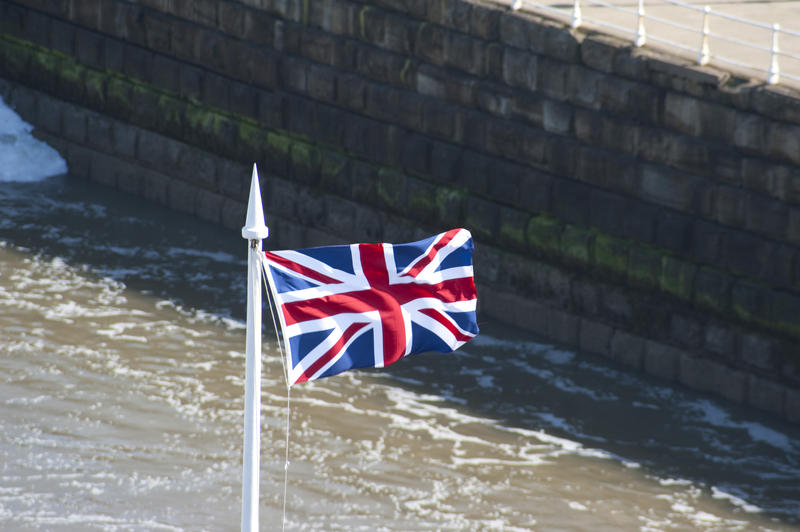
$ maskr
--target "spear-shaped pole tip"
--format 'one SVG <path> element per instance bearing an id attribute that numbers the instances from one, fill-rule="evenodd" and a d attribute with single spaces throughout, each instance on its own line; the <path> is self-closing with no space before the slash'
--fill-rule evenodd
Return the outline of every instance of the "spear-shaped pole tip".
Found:
<path id="1" fill-rule="evenodd" d="M 265 224 L 261 196 L 258 175 L 256 165 L 254 162 L 251 181 L 248 205 L 245 225 L 242 228 L 242 237 L 248 240 L 261 240 L 267 238 L 269 233 L 268 228 Z"/>

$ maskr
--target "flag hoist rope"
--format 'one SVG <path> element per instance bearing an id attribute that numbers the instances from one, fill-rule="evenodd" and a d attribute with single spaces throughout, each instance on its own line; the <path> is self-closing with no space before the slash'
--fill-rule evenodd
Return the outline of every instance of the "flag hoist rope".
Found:
<path id="1" fill-rule="evenodd" d="M 290 418 L 291 396 L 291 385 L 289 379 L 287 354 L 284 350 L 281 338 L 282 336 L 278 326 L 273 305 L 274 304 L 269 282 L 269 277 L 266 271 L 267 266 L 264 257 L 263 253 L 259 254 L 264 275 L 262 276 L 270 312 L 276 336 L 277 343 L 281 359 L 282 365 L 287 391 L 287 410 L 286 415 L 285 448 L 284 481 L 283 506 L 282 530 L 285 530 L 286 520 L 286 510 L 288 486 L 289 454 Z"/>

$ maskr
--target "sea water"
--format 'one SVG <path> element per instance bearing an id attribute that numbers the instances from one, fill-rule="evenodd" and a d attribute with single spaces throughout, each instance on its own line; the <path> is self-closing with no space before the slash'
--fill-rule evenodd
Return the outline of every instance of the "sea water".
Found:
<path id="1" fill-rule="evenodd" d="M 454 354 L 419 354 L 382 371 L 355 371 L 294 387 L 291 395 L 288 484 L 284 484 L 287 394 L 273 333 L 265 332 L 262 414 L 261 530 L 280 530 L 286 489 L 286 530 L 644 530 L 800 530 L 800 430 L 768 415 L 638 374 L 604 359 L 560 348 L 524 333 L 482 320 L 482 334 Z M 241 235 L 69 176 L 56 164 L 48 171 L 15 162 L 18 153 L 2 151 L 0 195 L 0 530 L 236 530 L 239 526 L 244 379 L 246 244 Z M 31 161 L 50 159 L 51 149 L 31 142 Z"/>

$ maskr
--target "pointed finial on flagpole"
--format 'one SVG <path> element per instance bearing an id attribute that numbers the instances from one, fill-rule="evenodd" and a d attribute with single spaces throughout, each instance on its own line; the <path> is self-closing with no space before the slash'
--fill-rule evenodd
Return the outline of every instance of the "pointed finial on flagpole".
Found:
<path id="1" fill-rule="evenodd" d="M 254 162 L 249 197 L 245 226 L 242 229 L 242 237 L 249 240 L 261 240 L 267 238 L 269 233 L 268 228 L 265 224 L 261 197 L 258 174 L 256 165 Z"/>

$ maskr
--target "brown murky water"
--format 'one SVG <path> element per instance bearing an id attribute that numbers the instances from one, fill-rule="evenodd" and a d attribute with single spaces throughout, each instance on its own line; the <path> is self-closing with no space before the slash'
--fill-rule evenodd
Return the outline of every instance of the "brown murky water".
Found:
<path id="1" fill-rule="evenodd" d="M 454 355 L 418 355 L 383 372 L 357 371 L 293 388 L 286 530 L 800 530 L 800 430 L 757 413 L 635 374 L 601 359 L 567 351 L 485 322 L 480 336 Z M 238 235 L 76 180 L 58 178 L 32 183 L 0 183 L 0 530 L 235 530 L 239 529 L 244 358 L 244 300 L 246 244 Z M 283 491 L 286 391 L 273 341 L 265 338 L 261 492 L 262 530 L 280 530 Z"/>

